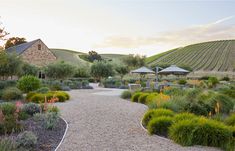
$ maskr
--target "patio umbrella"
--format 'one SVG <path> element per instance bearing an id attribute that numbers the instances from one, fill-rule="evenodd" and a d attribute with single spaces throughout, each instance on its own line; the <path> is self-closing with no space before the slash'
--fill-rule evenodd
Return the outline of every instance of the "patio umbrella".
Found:
<path id="1" fill-rule="evenodd" d="M 132 70 L 131 73 L 135 73 L 144 74 L 152 74 L 156 73 L 152 70 L 144 66 L 135 70 Z"/>
<path id="2" fill-rule="evenodd" d="M 136 73 L 140 74 L 141 78 L 140 77 L 140 81 L 142 77 L 143 79 L 144 78 L 146 74 L 152 74 L 156 73 L 152 70 L 144 66 L 135 70 L 132 70 L 131 73 Z M 146 83 L 146 87 L 150 87 L 150 82 L 149 79 Z"/>
<path id="3" fill-rule="evenodd" d="M 177 75 L 185 75 L 189 73 L 189 71 L 178 67 L 175 65 L 171 65 L 171 66 L 160 71 L 159 74 L 166 75 L 172 74 Z"/>

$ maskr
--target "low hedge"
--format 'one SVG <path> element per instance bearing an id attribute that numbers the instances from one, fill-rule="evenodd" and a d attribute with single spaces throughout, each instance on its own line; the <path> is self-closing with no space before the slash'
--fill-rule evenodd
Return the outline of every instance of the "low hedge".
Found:
<path id="1" fill-rule="evenodd" d="M 174 116 L 174 112 L 170 110 L 166 109 L 154 109 L 152 110 L 148 110 L 145 114 L 142 120 L 142 123 L 144 127 L 146 127 L 151 119 L 154 118 L 160 117 L 163 116 L 167 116 L 172 117 Z"/>
<path id="2" fill-rule="evenodd" d="M 147 126 L 147 129 L 150 134 L 156 134 L 158 135 L 167 137 L 168 132 L 168 128 L 172 125 L 173 121 L 173 118 L 168 116 L 160 116 L 162 117 L 157 117 L 150 120 Z"/>

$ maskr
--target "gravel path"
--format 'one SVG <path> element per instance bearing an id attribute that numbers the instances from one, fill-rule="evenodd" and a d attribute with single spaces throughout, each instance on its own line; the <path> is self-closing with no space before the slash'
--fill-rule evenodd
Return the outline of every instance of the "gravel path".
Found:
<path id="1" fill-rule="evenodd" d="M 161 151 L 182 151 L 186 150 L 199 151 L 214 151 L 214 148 L 196 147 L 182 147 L 169 140 L 156 136 L 150 136 L 141 128 L 140 121 L 144 113 L 147 109 L 145 105 L 130 102 L 119 98 L 118 96 L 121 92 L 120 90 L 98 89 L 92 90 L 78 90 L 70 91 L 71 100 L 65 103 L 58 104 L 59 108 L 61 109 L 62 115 L 67 121 L 69 125 L 69 129 L 64 141 L 58 151 L 154 151 L 152 150 Z"/>

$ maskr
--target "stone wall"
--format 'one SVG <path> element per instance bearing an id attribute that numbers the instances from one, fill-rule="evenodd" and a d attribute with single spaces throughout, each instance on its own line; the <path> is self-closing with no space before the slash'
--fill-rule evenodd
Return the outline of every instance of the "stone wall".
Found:
<path id="1" fill-rule="evenodd" d="M 26 50 L 20 55 L 24 61 L 29 63 L 40 67 L 48 65 L 48 64 L 53 62 L 56 61 L 56 57 L 49 49 L 41 40 L 38 40 L 30 47 Z M 38 49 L 38 45 L 41 45 L 41 50 Z"/>

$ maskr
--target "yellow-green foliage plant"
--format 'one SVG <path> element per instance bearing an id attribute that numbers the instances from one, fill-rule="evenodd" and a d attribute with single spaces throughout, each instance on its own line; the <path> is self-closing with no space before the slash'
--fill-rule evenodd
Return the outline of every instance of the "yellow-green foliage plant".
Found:
<path id="1" fill-rule="evenodd" d="M 234 140 L 233 133 L 232 129 L 224 124 L 224 123 L 213 120 L 207 119 L 203 117 L 198 118 L 189 120 L 183 120 L 173 124 L 172 125 L 169 129 L 169 137 L 177 143 L 178 143 L 184 146 L 200 145 L 205 146 L 218 147 L 227 150 L 231 150 L 231 151 L 235 149 L 231 144 L 232 144 Z"/>
<path id="2" fill-rule="evenodd" d="M 168 116 L 163 116 L 159 117 L 156 117 L 150 120 L 147 126 L 147 131 L 148 129 L 149 134 L 156 134 L 158 135 L 167 137 L 168 133 L 168 128 L 172 125 L 173 121 L 173 118 Z"/>
<path id="3" fill-rule="evenodd" d="M 146 103 L 146 99 L 149 94 L 148 93 L 144 93 L 140 95 L 138 99 L 138 103 L 146 104 L 144 103 Z"/>
<path id="4" fill-rule="evenodd" d="M 137 92 L 133 94 L 131 98 L 131 101 L 134 102 L 138 102 L 138 99 L 142 93 L 143 92 Z"/>
<path id="5" fill-rule="evenodd" d="M 151 109 L 153 110 L 148 110 L 145 114 L 142 120 L 142 123 L 144 127 L 146 127 L 151 119 L 154 118 L 160 117 L 163 116 L 167 116 L 172 117 L 174 116 L 174 112 L 170 110 L 166 109 Z"/>

